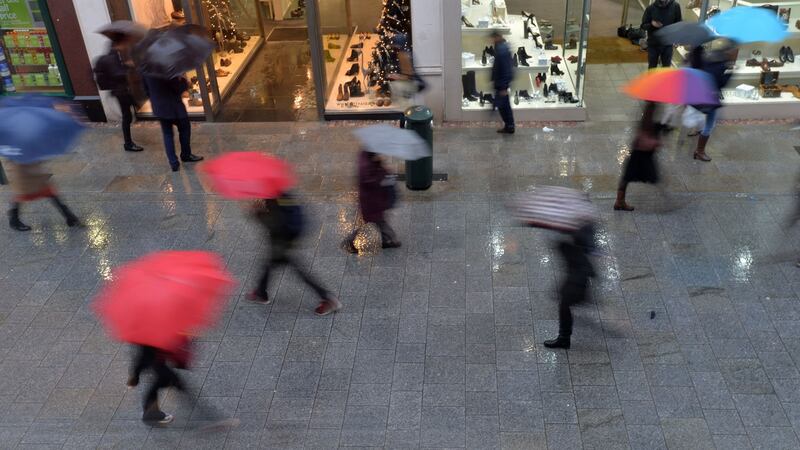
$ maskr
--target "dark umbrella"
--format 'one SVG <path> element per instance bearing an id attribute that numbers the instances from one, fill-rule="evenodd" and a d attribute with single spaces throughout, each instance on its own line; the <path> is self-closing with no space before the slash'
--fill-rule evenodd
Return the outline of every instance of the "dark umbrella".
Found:
<path id="1" fill-rule="evenodd" d="M 683 45 L 698 46 L 712 40 L 717 36 L 704 24 L 687 22 L 677 22 L 660 29 L 654 35 L 659 38 L 661 42 L 667 45 Z"/>
<path id="2" fill-rule="evenodd" d="M 114 41 L 130 38 L 134 41 L 139 41 L 144 38 L 147 33 L 147 29 L 143 26 L 134 22 L 126 20 L 118 20 L 105 25 L 97 30 L 96 32 L 105 36 Z"/>
<path id="3" fill-rule="evenodd" d="M 205 33 L 201 27 L 187 25 L 163 31 L 151 31 L 136 47 L 134 51 L 134 58 L 140 71 L 145 75 L 161 78 L 169 79 L 181 76 L 186 72 L 194 69 L 201 65 L 212 52 L 214 45 L 209 39 L 205 37 Z"/>

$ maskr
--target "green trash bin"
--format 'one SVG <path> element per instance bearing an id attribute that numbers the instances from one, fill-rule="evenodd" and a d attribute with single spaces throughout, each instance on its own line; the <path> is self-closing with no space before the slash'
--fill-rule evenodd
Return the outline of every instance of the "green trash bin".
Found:
<path id="1" fill-rule="evenodd" d="M 413 106 L 406 109 L 401 124 L 404 128 L 415 131 L 421 138 L 427 142 L 432 152 L 433 134 L 432 126 L 433 120 L 433 115 L 430 109 L 424 106 Z M 406 161 L 405 165 L 406 171 L 406 185 L 409 190 L 426 190 L 432 185 L 433 175 L 433 158 L 430 156 L 414 161 Z"/>

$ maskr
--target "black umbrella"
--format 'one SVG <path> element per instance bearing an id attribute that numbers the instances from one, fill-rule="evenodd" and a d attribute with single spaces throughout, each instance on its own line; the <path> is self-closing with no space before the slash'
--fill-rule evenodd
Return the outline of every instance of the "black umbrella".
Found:
<path id="1" fill-rule="evenodd" d="M 186 72 L 194 69 L 201 65 L 212 52 L 214 45 L 206 36 L 205 28 L 191 25 L 186 25 L 162 31 L 153 30 L 137 45 L 134 54 L 134 58 L 140 71 L 145 75 L 161 78 L 169 79 L 181 76 Z"/>
<path id="2" fill-rule="evenodd" d="M 96 31 L 98 33 L 108 37 L 111 41 L 116 41 L 128 38 L 135 41 L 139 41 L 144 38 L 147 33 L 147 29 L 143 26 L 134 22 L 126 20 L 118 20 L 105 25 Z"/>
<path id="3" fill-rule="evenodd" d="M 667 45 L 685 45 L 696 46 L 701 45 L 716 38 L 716 36 L 705 24 L 686 22 L 679 22 L 667 26 L 655 32 L 655 36 L 661 40 L 661 42 Z"/>

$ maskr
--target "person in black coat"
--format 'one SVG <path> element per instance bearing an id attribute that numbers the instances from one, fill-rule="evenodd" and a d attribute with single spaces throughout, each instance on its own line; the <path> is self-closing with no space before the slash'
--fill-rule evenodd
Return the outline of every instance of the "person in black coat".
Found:
<path id="1" fill-rule="evenodd" d="M 130 38 L 120 38 L 113 41 L 108 53 L 98 58 L 94 70 L 100 89 L 109 91 L 118 101 L 122 116 L 122 128 L 124 140 L 124 151 L 137 152 L 144 150 L 132 140 L 131 129 L 135 107 L 135 102 L 130 90 L 129 73 L 133 65 L 130 58 L 131 42 Z"/>
<path id="2" fill-rule="evenodd" d="M 188 162 L 195 162 L 203 160 L 203 157 L 192 154 L 190 142 L 191 134 L 191 126 L 186 108 L 183 102 L 182 93 L 188 90 L 189 84 L 185 77 L 178 77 L 170 79 L 164 79 L 146 75 L 143 78 L 147 92 L 151 102 L 153 112 L 159 120 L 162 130 L 166 154 L 172 171 L 178 171 L 180 166 L 175 151 L 173 126 L 178 128 L 181 151 L 179 161 Z"/>
<path id="3" fill-rule="evenodd" d="M 641 28 L 648 32 L 648 67 L 651 69 L 657 67 L 660 61 L 662 67 L 670 67 L 672 62 L 673 48 L 672 44 L 663 44 L 659 38 L 655 36 L 655 32 L 666 26 L 682 21 L 682 15 L 680 5 L 674 0 L 655 0 L 655 2 L 646 8 L 643 15 Z"/>
<path id="4" fill-rule="evenodd" d="M 717 94 L 721 99 L 721 90 L 727 85 L 731 78 L 733 73 L 732 68 L 735 63 L 737 54 L 735 44 L 731 41 L 723 41 L 720 47 L 709 52 L 701 52 L 698 58 L 699 65 L 698 69 L 709 74 L 713 81 Z M 706 120 L 705 125 L 699 136 L 697 146 L 693 154 L 694 159 L 706 162 L 711 161 L 711 157 L 706 154 L 705 148 L 716 123 L 717 114 L 722 105 L 696 105 L 694 107 L 706 115 Z"/>
<path id="5" fill-rule="evenodd" d="M 504 127 L 498 130 L 498 133 L 513 134 L 515 131 L 515 124 L 510 99 L 510 85 L 513 79 L 513 63 L 512 56 L 506 41 L 499 32 L 495 31 L 491 35 L 495 49 L 494 63 L 492 69 L 492 80 L 494 84 L 495 92 L 495 105 L 499 112 L 504 123 Z"/>

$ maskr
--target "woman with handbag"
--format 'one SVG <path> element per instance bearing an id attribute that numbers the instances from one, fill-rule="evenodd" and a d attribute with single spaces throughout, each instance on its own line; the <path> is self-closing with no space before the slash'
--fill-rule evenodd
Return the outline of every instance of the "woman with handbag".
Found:
<path id="1" fill-rule="evenodd" d="M 630 182 L 658 183 L 659 175 L 655 158 L 655 152 L 661 145 L 661 125 L 654 120 L 657 108 L 657 103 L 646 101 L 642 118 L 632 145 L 632 150 L 626 162 L 618 188 L 616 201 L 613 208 L 617 211 L 633 211 L 635 208 L 626 203 L 625 199 L 627 187 Z"/>
<path id="2" fill-rule="evenodd" d="M 361 214 L 365 223 L 375 223 L 381 231 L 382 248 L 396 248 L 402 245 L 396 238 L 395 232 L 386 221 L 385 212 L 395 206 L 397 196 L 395 188 L 395 176 L 391 175 L 384 166 L 382 159 L 378 154 L 362 150 L 359 155 L 358 160 L 359 204 Z M 356 226 L 344 243 L 344 247 L 351 253 L 358 253 L 355 243 L 360 227 Z"/>

